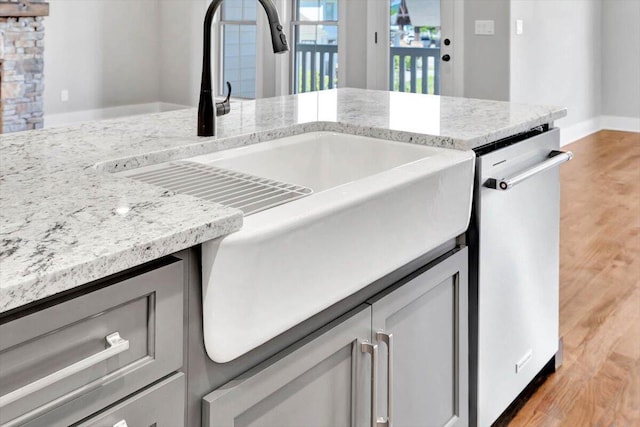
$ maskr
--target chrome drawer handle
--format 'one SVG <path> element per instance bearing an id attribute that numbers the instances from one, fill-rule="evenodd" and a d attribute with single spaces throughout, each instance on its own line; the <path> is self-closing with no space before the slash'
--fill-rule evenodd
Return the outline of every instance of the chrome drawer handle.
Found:
<path id="1" fill-rule="evenodd" d="M 393 334 L 387 333 L 381 330 L 376 333 L 376 340 L 386 343 L 387 349 L 387 410 L 386 427 L 392 427 L 393 399 L 393 383 L 394 379 L 393 370 L 393 355 L 394 351 L 393 342 Z"/>
<path id="2" fill-rule="evenodd" d="M 378 346 L 365 341 L 361 343 L 361 350 L 363 353 L 367 353 L 371 354 L 372 359 L 371 366 L 371 395 L 370 397 L 371 401 L 370 405 L 371 421 L 371 427 L 377 427 L 377 364 Z"/>
<path id="3" fill-rule="evenodd" d="M 516 185 L 544 171 L 573 159 L 573 153 L 570 151 L 560 151 L 554 150 L 549 153 L 548 159 L 514 176 L 508 178 L 498 179 L 491 178 L 486 181 L 486 186 L 493 189 L 505 191 L 510 189 Z"/>
<path id="4" fill-rule="evenodd" d="M 378 367 L 378 346 L 365 341 L 361 343 L 361 352 L 371 354 L 372 359 L 371 368 L 371 402 L 370 406 L 371 420 L 371 427 L 387 427 L 387 422 L 385 419 L 377 417 L 377 405 Z"/>
<path id="5" fill-rule="evenodd" d="M 107 345 L 106 349 L 90 356 L 55 372 L 0 397 L 0 408 L 10 404 L 29 395 L 97 364 L 129 349 L 129 341 L 122 338 L 117 331 L 105 337 Z"/>

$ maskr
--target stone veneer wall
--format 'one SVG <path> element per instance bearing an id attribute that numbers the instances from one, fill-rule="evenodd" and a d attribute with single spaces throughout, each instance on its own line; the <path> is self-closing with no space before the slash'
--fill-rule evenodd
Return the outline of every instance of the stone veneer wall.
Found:
<path id="1" fill-rule="evenodd" d="M 43 124 L 44 58 L 44 25 L 42 17 L 30 17 L 12 18 L 0 17 L 0 133 L 37 129 L 42 128 Z"/>

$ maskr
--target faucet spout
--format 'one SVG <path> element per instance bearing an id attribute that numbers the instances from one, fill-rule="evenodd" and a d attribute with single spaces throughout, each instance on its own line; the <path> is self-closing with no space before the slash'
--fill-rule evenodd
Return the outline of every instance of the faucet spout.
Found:
<path id="1" fill-rule="evenodd" d="M 213 96 L 211 70 L 211 35 L 213 18 L 216 12 L 223 0 L 212 0 L 205 15 L 204 24 L 203 59 L 201 86 L 198 113 L 198 123 L 197 128 L 198 136 L 215 136 L 215 123 L 216 109 L 213 102 Z M 258 0 L 267 15 L 274 53 L 283 53 L 288 51 L 288 44 L 280 22 L 277 10 L 272 0 Z"/>
<path id="2" fill-rule="evenodd" d="M 288 45 L 285 34 L 282 32 L 283 28 L 279 20 L 277 9 L 272 0 L 259 0 L 259 2 L 263 7 L 268 18 L 273 49 L 274 54 L 284 53 L 288 51 Z"/>

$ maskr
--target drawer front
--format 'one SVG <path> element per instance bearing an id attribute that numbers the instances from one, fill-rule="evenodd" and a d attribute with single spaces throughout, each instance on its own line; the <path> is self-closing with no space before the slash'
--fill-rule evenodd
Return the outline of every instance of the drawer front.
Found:
<path id="1" fill-rule="evenodd" d="M 70 418 L 81 419 L 182 367 L 183 297 L 183 262 L 174 258 L 166 258 L 136 274 L 96 290 L 1 325 L 0 332 L 0 424 L 12 426 L 28 422 L 40 426 L 38 419 L 47 414 L 48 426 L 54 420 L 67 423 Z"/>
<path id="2" fill-rule="evenodd" d="M 184 415 L 185 379 L 183 373 L 179 373 L 135 395 L 121 403 L 74 426 L 75 427 L 178 427 L 184 426 Z"/>

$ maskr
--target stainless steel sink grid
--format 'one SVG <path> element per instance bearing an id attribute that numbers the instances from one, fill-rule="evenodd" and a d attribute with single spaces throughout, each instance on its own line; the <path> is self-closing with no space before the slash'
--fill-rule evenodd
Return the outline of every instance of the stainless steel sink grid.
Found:
<path id="1" fill-rule="evenodd" d="M 129 177 L 174 191 L 178 193 L 190 195 L 242 210 L 247 215 L 280 205 L 312 194 L 314 190 L 302 186 L 290 184 L 204 164 L 185 161 L 167 163 L 151 171 L 127 174 Z"/>

